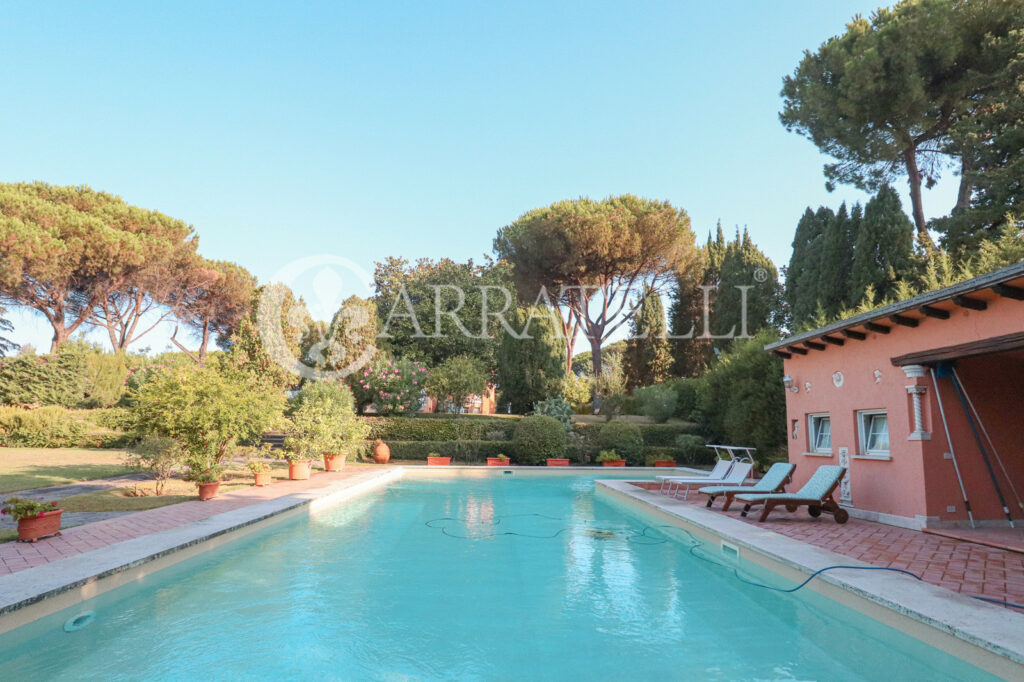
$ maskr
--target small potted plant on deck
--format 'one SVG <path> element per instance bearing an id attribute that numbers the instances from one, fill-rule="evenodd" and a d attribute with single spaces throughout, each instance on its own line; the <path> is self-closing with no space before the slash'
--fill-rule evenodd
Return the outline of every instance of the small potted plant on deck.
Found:
<path id="1" fill-rule="evenodd" d="M 605 467 L 624 467 L 626 464 L 626 460 L 622 458 L 613 450 L 602 450 L 599 454 L 597 460 L 599 462 Z"/>
<path id="2" fill-rule="evenodd" d="M 487 457 L 487 466 L 508 466 L 510 462 L 509 457 L 502 453 L 500 453 L 495 457 Z"/>
<path id="3" fill-rule="evenodd" d="M 47 503 L 23 498 L 12 497 L 5 501 L 0 512 L 3 516 L 8 516 L 17 522 L 18 541 L 34 543 L 42 538 L 54 535 L 60 535 L 61 517 L 63 510 L 58 508 L 56 501 Z"/>
<path id="4" fill-rule="evenodd" d="M 428 466 L 448 466 L 451 462 L 451 457 L 442 456 L 438 453 L 428 453 L 427 460 Z"/>
<path id="5" fill-rule="evenodd" d="M 253 458 L 248 462 L 248 466 L 251 472 L 254 476 L 254 486 L 259 487 L 263 487 L 272 483 L 272 476 L 270 472 L 271 468 L 269 462 L 263 459 L 257 459 Z"/>
<path id="6" fill-rule="evenodd" d="M 188 462 L 188 468 L 186 479 L 197 484 L 200 501 L 206 501 L 217 496 L 224 469 L 218 464 L 203 458 L 195 457 Z"/>

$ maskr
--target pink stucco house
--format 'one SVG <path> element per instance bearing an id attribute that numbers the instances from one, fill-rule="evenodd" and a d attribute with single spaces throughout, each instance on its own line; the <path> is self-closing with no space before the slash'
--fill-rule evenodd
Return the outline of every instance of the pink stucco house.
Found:
<path id="1" fill-rule="evenodd" d="M 911 528 L 965 527 L 973 519 L 978 526 L 1008 526 L 1008 516 L 1024 527 L 1024 427 L 1024 262 L 959 284 L 921 295 L 767 345 L 766 349 L 784 358 L 789 461 L 797 465 L 794 484 L 801 485 L 820 464 L 837 463 L 849 468 L 841 487 L 842 504 L 853 516 Z"/>

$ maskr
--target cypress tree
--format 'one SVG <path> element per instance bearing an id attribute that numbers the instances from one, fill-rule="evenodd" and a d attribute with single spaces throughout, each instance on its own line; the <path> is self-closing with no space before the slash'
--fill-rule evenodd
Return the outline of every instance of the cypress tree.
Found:
<path id="1" fill-rule="evenodd" d="M 627 390 L 642 386 L 646 386 L 662 382 L 668 377 L 672 362 L 668 341 L 665 337 L 666 328 L 663 305 L 660 297 L 649 285 L 645 285 L 641 304 L 631 322 L 631 336 L 627 341 L 626 349 L 623 356 L 623 365 Z"/>
<path id="2" fill-rule="evenodd" d="M 856 237 L 848 300 L 853 304 L 859 303 L 870 286 L 880 301 L 895 295 L 896 283 L 908 275 L 913 267 L 914 225 L 903 211 L 899 196 L 891 186 L 885 184 L 866 205 L 862 222 Z"/>
<path id="3" fill-rule="evenodd" d="M 823 243 L 826 226 L 835 220 L 835 215 L 830 208 L 822 206 L 815 213 L 808 207 L 798 223 L 793 242 L 793 253 L 786 274 L 785 294 L 795 325 L 799 325 L 813 318 L 819 306 Z"/>
<path id="4" fill-rule="evenodd" d="M 824 225 L 817 276 L 817 290 L 818 302 L 828 318 L 836 317 L 849 303 L 850 278 L 855 234 L 859 226 L 854 224 L 854 219 L 849 215 L 844 201 L 836 215 Z M 855 206 L 855 210 L 859 216 L 859 206 Z"/>
<path id="5" fill-rule="evenodd" d="M 562 395 L 566 374 L 566 343 L 560 325 L 555 316 L 558 312 L 542 306 L 525 308 L 518 308 L 508 320 L 514 331 L 525 333 L 525 338 L 515 338 L 504 329 L 497 350 L 497 380 L 500 393 L 500 405 L 511 403 L 511 411 L 521 414 L 531 410 L 534 402 L 548 398 Z"/>
<path id="6" fill-rule="evenodd" d="M 673 361 L 672 372 L 676 376 L 693 377 L 699 375 L 710 361 L 712 354 L 712 347 L 709 339 L 703 337 L 704 292 L 701 287 L 709 277 L 707 247 L 699 251 L 699 261 L 689 271 L 677 275 L 669 312 L 669 328 L 672 337 L 669 341 Z"/>
<path id="7" fill-rule="evenodd" d="M 712 309 L 713 321 L 712 327 L 717 335 L 726 334 L 732 327 L 737 337 L 745 331 L 748 335 L 754 335 L 762 329 L 777 326 L 782 300 L 777 269 L 768 257 L 760 251 L 750 238 L 748 231 L 744 229 L 742 236 L 738 233 L 734 241 L 728 243 L 722 262 L 718 292 Z M 715 348 L 725 348 L 732 344 L 729 339 L 715 339 Z M 746 325 L 743 319 L 743 290 L 737 287 L 750 287 L 746 292 Z"/>

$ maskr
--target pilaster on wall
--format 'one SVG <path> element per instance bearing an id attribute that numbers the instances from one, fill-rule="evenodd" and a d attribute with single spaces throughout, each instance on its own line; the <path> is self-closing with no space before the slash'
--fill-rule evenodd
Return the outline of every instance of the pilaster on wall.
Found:
<path id="1" fill-rule="evenodd" d="M 907 440 L 916 441 L 931 440 L 931 434 L 926 429 L 926 425 L 923 398 L 927 391 L 925 380 L 927 369 L 922 365 L 907 365 L 902 367 L 903 372 L 911 382 L 905 387 L 910 398 L 911 403 L 909 411 L 912 419 L 911 430 Z"/>

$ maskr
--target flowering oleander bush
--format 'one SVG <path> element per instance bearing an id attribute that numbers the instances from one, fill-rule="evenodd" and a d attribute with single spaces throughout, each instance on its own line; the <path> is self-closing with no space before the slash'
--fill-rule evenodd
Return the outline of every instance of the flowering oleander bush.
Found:
<path id="1" fill-rule="evenodd" d="M 428 376 L 427 367 L 422 363 L 409 360 L 396 360 L 380 357 L 375 363 L 359 372 L 356 378 L 362 395 L 366 396 L 374 405 L 378 414 L 387 415 L 411 415 L 417 413 L 421 399 L 425 394 L 425 386 Z"/>
<path id="2" fill-rule="evenodd" d="M 26 518 L 39 517 L 48 512 L 57 510 L 57 501 L 47 503 L 23 498 L 12 497 L 6 500 L 0 510 L 0 514 L 10 516 L 14 521 L 19 521 Z"/>

